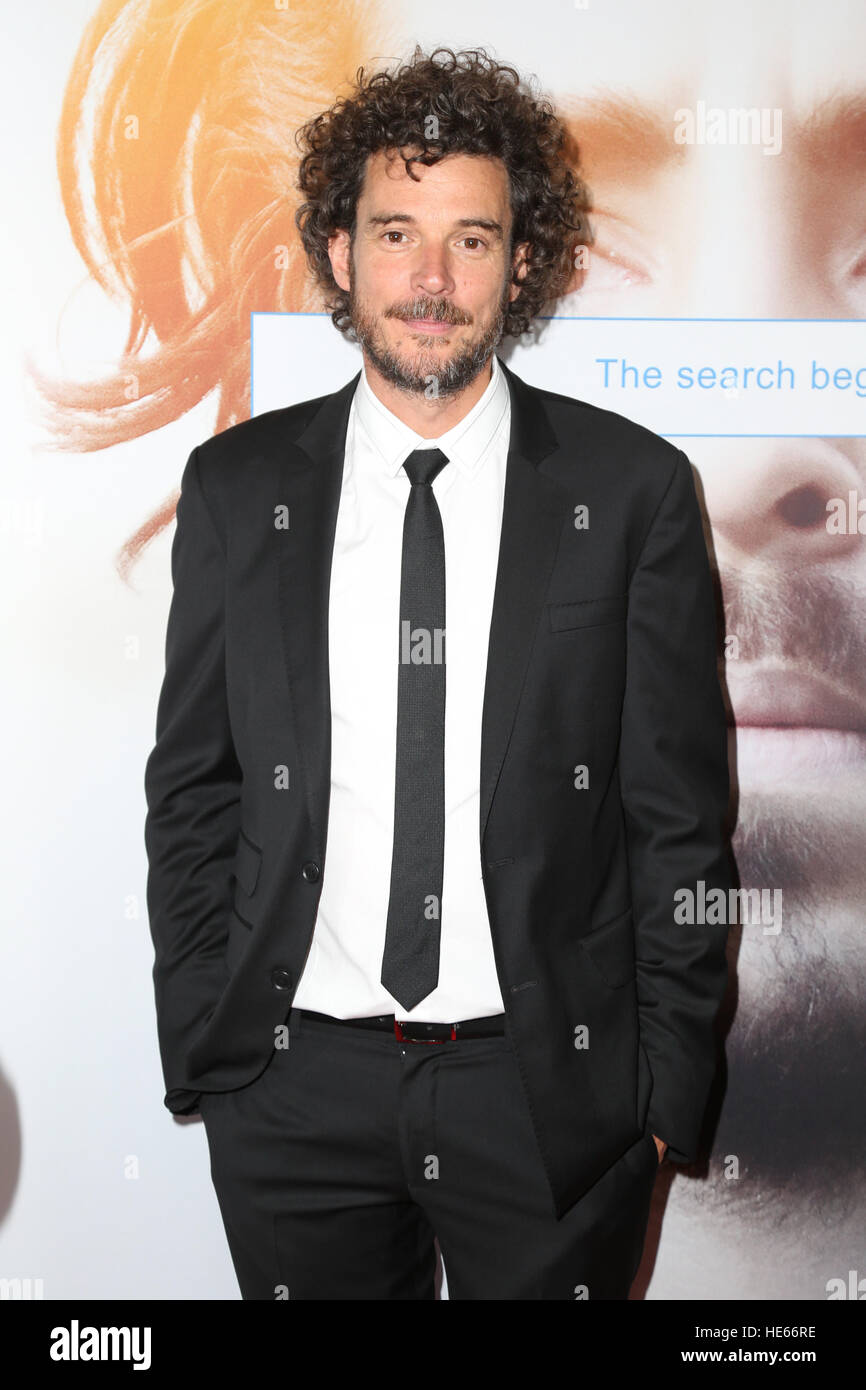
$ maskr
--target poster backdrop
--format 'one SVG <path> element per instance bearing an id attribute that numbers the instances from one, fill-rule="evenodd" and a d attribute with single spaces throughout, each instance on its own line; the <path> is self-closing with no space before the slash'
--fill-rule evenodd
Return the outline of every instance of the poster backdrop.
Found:
<path id="1" fill-rule="evenodd" d="M 705 1160 L 691 1169 L 662 1168 L 635 1299 L 866 1297 L 864 1118 L 866 595 L 866 8 L 861 1 L 710 0 L 536 0 L 529 10 L 481 0 L 310 3 L 306 0 L 53 0 L 41 7 L 5 6 L 0 102 L 9 201 L 2 229 L 4 447 L 2 492 L 6 763 L 3 967 L 0 976 L 0 1288 L 4 1297 L 238 1298 L 198 1119 L 174 1120 L 162 1106 L 145 901 L 143 766 L 153 740 L 170 586 L 169 556 L 179 475 L 191 447 L 239 419 L 341 386 L 361 363 L 332 327 L 307 280 L 294 227 L 295 128 L 343 91 L 359 65 L 384 66 L 422 46 L 484 47 L 538 81 L 567 119 L 592 196 L 593 247 L 582 280 L 505 360 L 528 380 L 624 413 L 671 438 L 694 462 L 724 609 L 736 861 L 754 910 L 732 933 L 725 1064 L 709 1111 Z"/>

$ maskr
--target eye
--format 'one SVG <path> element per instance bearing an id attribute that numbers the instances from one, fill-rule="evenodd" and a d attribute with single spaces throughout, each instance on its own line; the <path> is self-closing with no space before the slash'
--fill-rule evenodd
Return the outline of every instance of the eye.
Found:
<path id="1" fill-rule="evenodd" d="M 397 229 L 390 229 L 384 233 L 384 238 L 397 237 L 401 237 L 405 236 L 405 233 Z M 388 244 L 399 244 L 392 242 Z"/>
<path id="2" fill-rule="evenodd" d="M 638 265 L 635 259 L 626 257 L 620 253 L 601 244 L 590 251 L 585 288 L 599 289 L 630 288 L 640 287 L 650 282 L 650 275 L 645 269 Z"/>
<path id="3" fill-rule="evenodd" d="M 483 247 L 486 243 L 478 235 L 471 234 L 462 239 L 465 242 L 474 242 Z M 475 249 L 470 247 L 469 249 Z"/>

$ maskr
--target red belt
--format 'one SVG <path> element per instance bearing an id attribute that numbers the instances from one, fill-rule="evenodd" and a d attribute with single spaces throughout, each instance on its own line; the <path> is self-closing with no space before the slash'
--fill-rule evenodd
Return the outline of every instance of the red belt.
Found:
<path id="1" fill-rule="evenodd" d="M 440 1043 L 470 1038 L 501 1036 L 505 1035 L 505 1013 L 449 1023 L 399 1020 L 393 1015 L 375 1016 L 341 1019 L 307 1009 L 297 1009 L 298 1013 L 304 1018 L 332 1024 L 370 1029 L 383 1032 L 393 1033 L 398 1041 L 425 1043 Z"/>

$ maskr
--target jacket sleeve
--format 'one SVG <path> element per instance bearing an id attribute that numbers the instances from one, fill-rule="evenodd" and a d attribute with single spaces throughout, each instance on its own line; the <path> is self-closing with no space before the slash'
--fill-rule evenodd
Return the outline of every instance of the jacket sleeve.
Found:
<path id="1" fill-rule="evenodd" d="M 197 448 L 189 456 L 182 478 L 171 557 L 173 592 L 166 630 L 165 671 L 157 708 L 156 741 L 145 766 L 145 841 L 148 860 L 147 905 L 155 955 L 153 973 L 159 1042 L 168 1108 L 181 1113 L 196 1109 L 199 1093 L 190 1089 L 186 1068 L 188 1049 L 216 1007 L 227 978 L 224 957 L 231 906 L 231 874 L 238 841 L 241 774 L 231 736 L 226 697 L 224 625 L 225 552 L 201 483 Z"/>
<path id="2" fill-rule="evenodd" d="M 727 905 L 732 879 L 724 835 L 729 789 L 726 718 L 717 669 L 717 628 L 711 574 L 690 461 L 679 449 L 672 477 L 657 507 L 629 586 L 626 683 L 621 726 L 620 779 L 625 816 L 634 923 L 640 1039 L 654 1076 L 646 1127 L 668 1143 L 673 1161 L 694 1162 L 704 1112 L 716 1064 L 714 1021 L 727 984 L 725 910 L 721 925 L 676 920 L 678 890 L 689 890 L 697 896 L 721 887 Z"/>

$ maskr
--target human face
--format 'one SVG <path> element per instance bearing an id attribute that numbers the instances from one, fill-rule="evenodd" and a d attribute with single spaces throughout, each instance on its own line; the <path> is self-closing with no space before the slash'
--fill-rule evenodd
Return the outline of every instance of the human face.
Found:
<path id="1" fill-rule="evenodd" d="M 355 234 L 337 233 L 329 246 L 336 283 L 350 292 L 349 313 L 368 368 L 399 390 L 429 397 L 452 397 L 465 389 L 481 372 L 502 335 L 506 307 L 520 292 L 512 282 L 512 265 L 522 272 L 527 243 L 521 243 L 510 257 L 511 214 L 507 171 L 502 161 L 481 156 L 449 155 L 432 166 L 412 165 L 418 180 L 408 175 L 400 156 L 382 151 L 368 158 L 362 193 L 358 201 Z"/>
<path id="2" fill-rule="evenodd" d="M 853 1074 L 866 1042 L 863 902 L 866 889 L 866 701 L 864 697 L 866 558 L 862 535 L 828 533 L 826 500 L 866 490 L 866 439 L 854 437 L 765 435 L 680 439 L 700 471 L 726 611 L 726 636 L 738 640 L 724 671 L 732 711 L 731 768 L 739 806 L 734 846 L 742 887 L 782 888 L 786 910 L 778 935 L 747 924 L 732 932 L 739 993 L 727 1045 L 728 1085 L 717 1137 L 717 1153 L 745 1155 L 762 1199 L 798 1172 L 826 1186 L 831 1164 L 849 1165 L 864 1142 L 864 1108 L 857 1103 Z M 756 24 L 754 8 L 735 0 L 721 34 L 713 10 L 665 0 L 652 11 L 657 42 L 649 62 L 645 41 L 622 45 L 623 5 L 599 20 L 577 56 L 564 44 L 569 67 L 560 77 L 593 199 L 594 245 L 587 274 L 557 309 L 564 315 L 845 319 L 866 314 L 866 188 L 863 178 L 866 12 L 833 0 L 818 8 L 767 1 Z M 722 108 L 762 106 L 783 114 L 785 139 L 772 158 L 755 144 L 675 143 L 673 113 L 703 100 Z M 717 1186 L 736 1202 L 739 1189 L 716 1163 Z M 628 0 L 626 8 L 640 27 L 646 7 Z"/>

